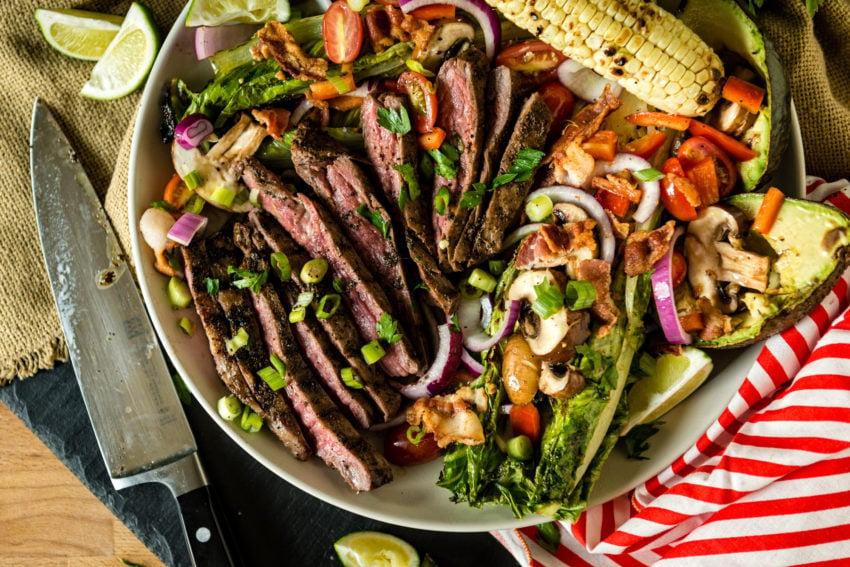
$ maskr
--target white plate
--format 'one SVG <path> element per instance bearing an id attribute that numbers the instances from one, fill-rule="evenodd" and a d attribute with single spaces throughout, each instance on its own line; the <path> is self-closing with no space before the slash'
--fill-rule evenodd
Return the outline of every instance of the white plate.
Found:
<path id="1" fill-rule="evenodd" d="M 539 523 L 544 518 L 532 516 L 516 520 L 508 508 L 492 506 L 479 509 L 449 502 L 449 491 L 435 486 L 441 466 L 439 461 L 407 469 L 394 467 L 395 480 L 370 493 L 354 493 L 335 472 L 316 459 L 301 463 L 291 457 L 276 438 L 267 432 L 247 434 L 219 417 L 215 408 L 216 400 L 227 392 L 215 372 L 204 333 L 199 327 L 190 339 L 177 328 L 176 321 L 179 316 L 190 316 L 191 310 L 176 312 L 171 309 L 165 291 L 166 279 L 154 270 L 153 253 L 141 242 L 138 231 L 138 219 L 151 202 L 160 198 L 161 191 L 172 174 L 167 146 L 161 143 L 159 136 L 160 115 L 159 100 L 162 87 L 170 78 L 180 76 L 193 88 L 201 87 L 211 75 L 208 65 L 198 63 L 195 57 L 192 30 L 183 27 L 186 9 L 165 40 L 147 83 L 138 114 L 131 151 L 129 185 L 129 213 L 133 256 L 144 298 L 164 348 L 196 399 L 229 436 L 250 455 L 286 481 L 324 501 L 355 513 L 392 524 L 438 531 L 469 532 L 518 527 Z M 628 461 L 619 449 L 612 455 L 591 498 L 591 503 L 598 503 L 628 490 L 655 474 L 685 451 L 720 413 L 736 390 L 757 351 L 757 346 L 744 351 L 730 353 L 717 365 L 726 367 L 665 418 L 667 425 L 653 439 L 648 461 Z M 802 148 L 795 114 L 791 148 L 775 184 L 792 194 L 800 194 L 803 186 Z"/>

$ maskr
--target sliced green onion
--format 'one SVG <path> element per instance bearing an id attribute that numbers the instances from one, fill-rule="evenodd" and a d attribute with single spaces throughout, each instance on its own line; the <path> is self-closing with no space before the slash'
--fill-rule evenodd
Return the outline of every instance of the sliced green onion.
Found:
<path id="1" fill-rule="evenodd" d="M 197 170 L 192 170 L 182 179 L 188 189 L 194 190 L 203 184 L 203 178 Z"/>
<path id="2" fill-rule="evenodd" d="M 243 327 L 240 327 L 234 336 L 226 341 L 226 347 L 228 354 L 232 355 L 240 349 L 248 345 L 250 337 Z"/>
<path id="3" fill-rule="evenodd" d="M 163 210 L 170 213 L 175 213 L 176 211 L 174 207 L 167 201 L 163 200 L 158 200 L 150 203 L 150 207 L 157 209 Z"/>
<path id="4" fill-rule="evenodd" d="M 285 378 L 285 365 L 282 373 L 272 366 L 267 366 L 257 371 L 258 376 L 274 391 L 279 390 L 287 385 Z M 282 364 L 282 361 L 278 361 Z"/>
<path id="5" fill-rule="evenodd" d="M 287 373 L 286 365 L 278 356 L 273 353 L 271 353 L 269 358 L 272 365 L 277 372 L 283 377 L 285 377 Z"/>
<path id="6" fill-rule="evenodd" d="M 196 214 L 200 214 L 203 210 L 205 202 L 199 195 L 193 194 L 186 203 L 181 211 Z"/>
<path id="7" fill-rule="evenodd" d="M 291 280 L 291 267 L 287 255 L 282 252 L 273 252 L 270 256 L 270 264 L 279 280 L 285 282 Z"/>
<path id="8" fill-rule="evenodd" d="M 345 284 L 344 284 L 342 279 L 338 278 L 335 278 L 332 283 L 332 286 L 334 290 L 338 293 L 344 293 L 345 289 Z"/>
<path id="9" fill-rule="evenodd" d="M 421 62 L 417 60 L 413 59 L 407 59 L 405 62 L 406 66 L 411 70 L 420 74 L 426 77 L 434 77 L 435 74 L 423 66 Z"/>
<path id="10" fill-rule="evenodd" d="M 532 310 L 544 319 L 549 318 L 563 308 L 565 296 L 557 287 L 551 284 L 548 280 L 545 280 L 534 287 L 536 297 L 531 306 Z"/>
<path id="11" fill-rule="evenodd" d="M 325 276 L 328 270 L 328 261 L 320 257 L 318 258 L 313 258 L 304 264 L 300 272 L 300 279 L 305 283 L 312 284 L 319 283 Z"/>
<path id="12" fill-rule="evenodd" d="M 477 299 L 481 297 L 484 291 L 480 289 L 473 286 L 469 283 L 468 278 L 465 278 L 460 281 L 458 285 L 458 289 L 462 298 L 467 299 Z"/>
<path id="13" fill-rule="evenodd" d="M 309 306 L 312 302 L 314 298 L 314 293 L 310 291 L 300 292 L 297 298 L 296 302 L 293 306 L 293 308 L 305 308 Z"/>
<path id="14" fill-rule="evenodd" d="M 384 349 L 378 340 L 374 340 L 361 347 L 361 352 L 366 362 L 371 365 L 377 362 L 386 354 Z"/>
<path id="15" fill-rule="evenodd" d="M 448 187 L 442 186 L 437 192 L 434 199 L 434 210 L 441 216 L 445 215 L 448 209 L 450 199 L 450 195 Z"/>
<path id="16" fill-rule="evenodd" d="M 241 415 L 240 426 L 243 431 L 250 433 L 256 433 L 262 428 L 263 422 L 262 418 L 247 406 L 244 406 Z"/>
<path id="17" fill-rule="evenodd" d="M 306 307 L 293 307 L 288 316 L 289 323 L 298 323 L 304 321 L 306 317 Z"/>
<path id="18" fill-rule="evenodd" d="M 192 296 L 188 285 L 184 279 L 175 276 L 171 276 L 167 285 L 167 293 L 172 309 L 183 309 L 189 306 L 192 301 Z"/>
<path id="19" fill-rule="evenodd" d="M 368 4 L 370 0 L 347 0 L 347 2 L 354 11 L 359 12 Z"/>
<path id="20" fill-rule="evenodd" d="M 220 286 L 218 278 L 208 278 L 208 277 L 203 280 L 206 292 L 211 295 L 214 295 L 218 293 Z"/>
<path id="21" fill-rule="evenodd" d="M 312 302 L 314 297 L 314 293 L 309 291 L 300 293 L 295 304 L 293 306 L 288 317 L 290 323 L 297 323 L 303 321 L 306 316 L 306 309 Z"/>
<path id="22" fill-rule="evenodd" d="M 316 309 L 316 317 L 320 319 L 325 319 L 329 318 L 337 311 L 340 306 L 341 300 L 341 295 L 334 293 L 324 295 L 320 300 L 317 308 Z"/>
<path id="23" fill-rule="evenodd" d="M 505 270 L 508 264 L 503 260 L 489 260 L 488 263 L 488 271 L 495 276 L 500 276 Z"/>
<path id="24" fill-rule="evenodd" d="M 327 80 L 332 83 L 339 94 L 342 95 L 350 91 L 351 90 L 349 85 L 345 78 L 338 76 L 327 76 Z"/>
<path id="25" fill-rule="evenodd" d="M 548 195 L 542 194 L 529 201 L 525 207 L 525 212 L 531 222 L 542 222 L 552 214 L 553 208 L 553 201 Z"/>
<path id="26" fill-rule="evenodd" d="M 345 367 L 340 370 L 340 375 L 345 385 L 351 388 L 356 389 L 362 389 L 363 387 L 362 380 L 352 367 Z"/>
<path id="27" fill-rule="evenodd" d="M 233 421 L 240 417 L 242 413 L 243 407 L 242 403 L 234 396 L 231 394 L 221 397 L 217 402 L 217 411 L 221 418 L 227 421 Z"/>
<path id="28" fill-rule="evenodd" d="M 420 426 L 416 426 L 410 425 L 405 432 L 407 440 L 414 445 L 418 445 L 424 438 L 428 434 L 425 428 Z"/>
<path id="29" fill-rule="evenodd" d="M 566 305 L 571 310 L 579 310 L 589 308 L 593 303 L 596 298 L 596 290 L 591 281 L 581 280 L 572 280 L 567 283 L 566 290 Z"/>
<path id="30" fill-rule="evenodd" d="M 178 326 L 186 335 L 191 336 L 194 332 L 195 325 L 193 321 L 185 317 L 181 317 L 178 321 Z"/>
<path id="31" fill-rule="evenodd" d="M 210 201 L 224 208 L 229 208 L 233 203 L 237 195 L 237 192 L 230 188 L 226 187 L 219 187 L 213 191 L 209 198 Z"/>
<path id="32" fill-rule="evenodd" d="M 665 174 L 658 170 L 654 168 L 647 168 L 642 170 L 634 171 L 632 174 L 638 181 L 643 182 L 657 181 L 664 178 Z"/>
<path id="33" fill-rule="evenodd" d="M 531 439 L 525 435 L 518 435 L 507 440 L 507 452 L 509 456 L 515 459 L 523 461 L 529 460 L 533 455 L 533 445 Z"/>
<path id="34" fill-rule="evenodd" d="M 497 283 L 496 278 L 488 272 L 479 268 L 475 268 L 470 274 L 467 280 L 470 286 L 481 290 L 487 293 L 490 293 L 495 290 Z"/>

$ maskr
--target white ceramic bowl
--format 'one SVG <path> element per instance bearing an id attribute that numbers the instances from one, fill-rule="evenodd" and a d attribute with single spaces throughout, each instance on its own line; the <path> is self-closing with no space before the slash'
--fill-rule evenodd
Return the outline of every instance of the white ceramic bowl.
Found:
<path id="1" fill-rule="evenodd" d="M 322 500 L 352 512 L 388 523 L 429 530 L 467 532 L 520 527 L 542 522 L 544 518 L 532 516 L 517 520 L 508 508 L 491 506 L 480 509 L 449 502 L 449 491 L 435 486 L 441 466 L 440 461 L 405 469 L 395 467 L 393 482 L 372 492 L 356 494 L 344 483 L 337 473 L 315 458 L 307 462 L 295 461 L 271 433 L 247 434 L 218 416 L 215 402 L 227 392 L 215 372 L 204 333 L 199 324 L 193 336 L 188 338 L 175 324 L 179 316 L 194 316 L 191 309 L 178 312 L 171 310 L 165 291 L 167 279 L 153 269 L 153 255 L 140 239 L 137 222 L 151 202 L 160 198 L 161 192 L 172 173 L 168 148 L 159 138 L 160 111 L 159 100 L 162 87 L 172 77 L 179 76 L 195 89 L 201 87 L 211 75 L 208 63 L 195 60 L 193 30 L 184 27 L 185 9 L 165 40 L 147 83 L 141 102 L 133 139 L 129 180 L 129 213 L 133 256 L 144 298 L 163 346 L 197 401 L 231 438 L 246 451 L 246 458 L 256 459 L 283 479 Z M 745 350 L 718 355 L 716 374 L 695 393 L 663 418 L 666 424 L 652 439 L 647 461 L 628 460 L 619 448 L 612 454 L 591 497 L 591 503 L 598 503 L 625 492 L 654 475 L 689 448 L 721 412 L 736 390 L 757 353 L 758 345 Z M 775 177 L 775 184 L 790 194 L 800 194 L 804 185 L 802 151 L 798 125 L 794 113 L 791 147 L 780 171 Z"/>

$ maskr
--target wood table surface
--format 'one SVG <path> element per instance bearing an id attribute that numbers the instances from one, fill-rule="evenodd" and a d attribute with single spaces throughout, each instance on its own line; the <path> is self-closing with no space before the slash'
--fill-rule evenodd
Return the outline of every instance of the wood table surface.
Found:
<path id="1" fill-rule="evenodd" d="M 147 567 L 164 566 L 65 466 L 6 406 L 0 403 L 0 567 L 122 567 L 122 559 Z"/>

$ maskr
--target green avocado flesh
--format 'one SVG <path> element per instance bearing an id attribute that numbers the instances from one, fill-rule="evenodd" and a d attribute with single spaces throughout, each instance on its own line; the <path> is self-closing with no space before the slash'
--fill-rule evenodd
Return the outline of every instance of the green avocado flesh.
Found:
<path id="1" fill-rule="evenodd" d="M 719 54 L 729 50 L 739 55 L 762 77 L 766 90 L 766 99 L 755 122 L 744 134 L 741 141 L 756 153 L 756 158 L 737 164 L 742 187 L 746 192 L 764 185 L 779 163 L 787 147 L 790 133 L 790 104 L 789 91 L 779 58 L 770 42 L 763 37 L 755 24 L 738 5 L 734 0 L 687 0 L 684 8 L 678 16 Z M 733 70 L 726 69 L 727 74 Z"/>
<path id="2" fill-rule="evenodd" d="M 733 316 L 734 332 L 711 341 L 696 341 L 695 346 L 720 348 L 742 346 L 789 328 L 809 312 L 827 294 L 850 260 L 850 217 L 830 205 L 786 198 L 771 229 L 762 239 L 771 249 L 772 260 L 768 286 L 764 294 L 753 292 L 745 293 L 742 298 L 749 310 Z M 738 194 L 727 201 L 738 209 L 750 220 L 755 218 L 763 199 L 763 193 Z"/>

